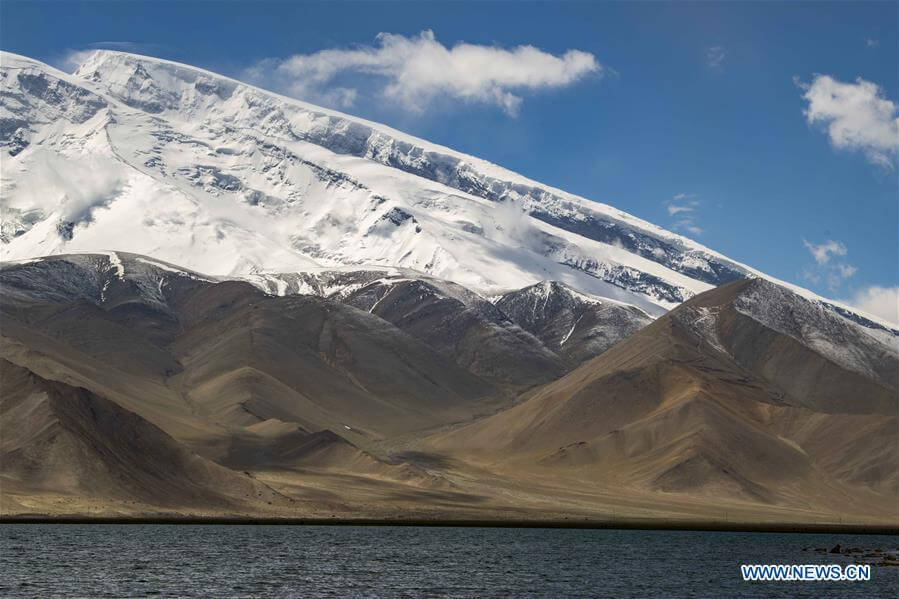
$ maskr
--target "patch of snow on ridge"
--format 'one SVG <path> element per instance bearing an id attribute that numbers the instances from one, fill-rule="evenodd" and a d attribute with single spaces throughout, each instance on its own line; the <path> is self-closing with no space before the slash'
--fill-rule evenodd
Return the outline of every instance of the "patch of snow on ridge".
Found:
<path id="1" fill-rule="evenodd" d="M 864 327 L 835 313 L 822 302 L 808 299 L 763 279 L 757 279 L 733 301 L 735 309 L 741 313 L 780 333 L 787 335 L 808 346 L 832 361 L 854 371 L 872 378 L 876 378 L 874 363 L 886 352 L 899 356 L 899 338 L 894 338 L 892 343 L 885 343 L 866 333 Z"/>
<path id="2" fill-rule="evenodd" d="M 564 345 L 572 335 L 581 319 L 584 317 L 582 313 L 575 321 L 572 326 L 568 332 L 563 338 L 560 343 L 560 347 Z"/>
<path id="3" fill-rule="evenodd" d="M 125 270 L 123 263 L 116 252 L 112 251 L 101 252 L 108 257 L 109 263 L 109 270 L 115 270 L 117 278 L 120 280 L 124 280 Z"/>
<path id="4" fill-rule="evenodd" d="M 134 259 L 139 262 L 159 269 L 164 271 L 171 272 L 176 274 L 210 282 L 217 282 L 217 279 L 165 264 L 159 261 L 141 257 L 135 257 Z"/>
<path id="5" fill-rule="evenodd" d="M 679 316 L 679 320 L 718 351 L 726 355 L 731 355 L 720 341 L 717 330 L 718 308 L 700 307 L 693 307 L 688 311 L 684 310 Z"/>
<path id="6" fill-rule="evenodd" d="M 3 260 L 0 264 L 7 265 L 14 265 L 18 266 L 25 265 L 42 261 L 45 258 L 40 257 L 38 258 L 32 258 L 17 260 Z"/>

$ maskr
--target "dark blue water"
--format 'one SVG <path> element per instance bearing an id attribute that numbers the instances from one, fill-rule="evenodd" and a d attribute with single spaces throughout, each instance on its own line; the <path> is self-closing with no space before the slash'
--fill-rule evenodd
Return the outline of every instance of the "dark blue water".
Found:
<path id="1" fill-rule="evenodd" d="M 829 547 L 837 543 L 855 547 L 896 549 L 898 537 L 844 535 L 545 529 L 418 527 L 161 525 L 53 525 L 9 524 L 0 527 L 0 597 L 130 597 L 153 596 L 184 597 L 634 597 L 899 597 L 899 568 L 873 568 L 870 582 L 794 583 L 745 583 L 740 576 L 740 563 L 849 563 L 848 559 L 801 550 L 806 547 Z"/>

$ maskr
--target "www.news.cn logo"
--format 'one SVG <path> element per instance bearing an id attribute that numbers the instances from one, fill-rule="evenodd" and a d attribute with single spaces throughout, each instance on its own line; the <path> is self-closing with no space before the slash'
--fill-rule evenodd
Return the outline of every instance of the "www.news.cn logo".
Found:
<path id="1" fill-rule="evenodd" d="M 741 570 L 744 581 L 870 581 L 871 566 L 858 564 L 842 566 L 835 564 L 780 565 L 770 564 L 768 565 L 741 565 Z"/>

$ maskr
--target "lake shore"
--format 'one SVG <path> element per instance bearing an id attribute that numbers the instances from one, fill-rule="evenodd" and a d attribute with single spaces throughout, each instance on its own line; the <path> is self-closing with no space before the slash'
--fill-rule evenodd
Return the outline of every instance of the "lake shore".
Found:
<path id="1" fill-rule="evenodd" d="M 567 519 L 466 519 L 440 518 L 426 519 L 416 518 L 406 519 L 350 518 L 269 518 L 265 517 L 164 515 L 155 516 L 91 517 L 76 515 L 62 515 L 54 516 L 21 514 L 0 517 L 0 524 L 169 524 L 196 525 L 274 525 L 297 526 L 395 526 L 450 527 L 529 528 L 552 528 L 691 531 L 811 533 L 899 535 L 899 524 L 817 523 L 789 523 L 640 519 L 594 520 L 573 518 Z"/>

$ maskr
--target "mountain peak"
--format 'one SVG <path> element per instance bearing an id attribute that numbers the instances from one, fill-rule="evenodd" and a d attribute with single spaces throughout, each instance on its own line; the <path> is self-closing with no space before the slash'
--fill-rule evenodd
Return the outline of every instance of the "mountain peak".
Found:
<path id="1" fill-rule="evenodd" d="M 0 140 L 5 151 L 0 249 L 4 260 L 114 248 L 148 255 L 198 271 L 223 276 L 305 271 L 309 268 L 372 265 L 413 269 L 456 282 L 486 296 L 552 279 L 585 294 L 634 305 L 655 317 L 711 287 L 761 274 L 695 242 L 611 207 L 549 187 L 487 162 L 402 133 L 388 127 L 273 94 L 195 67 L 134 54 L 99 49 L 87 56 L 72 77 L 26 58 L 4 54 L 1 106 L 16 117 Z M 836 312 L 867 328 L 886 326 L 833 303 Z"/>

